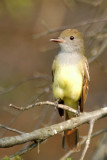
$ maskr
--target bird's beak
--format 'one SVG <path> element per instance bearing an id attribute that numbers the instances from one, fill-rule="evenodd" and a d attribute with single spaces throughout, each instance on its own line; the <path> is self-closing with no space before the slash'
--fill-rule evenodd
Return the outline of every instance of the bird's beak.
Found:
<path id="1" fill-rule="evenodd" d="M 64 43 L 65 42 L 64 39 L 58 38 L 54 39 L 50 39 L 51 42 Z"/>

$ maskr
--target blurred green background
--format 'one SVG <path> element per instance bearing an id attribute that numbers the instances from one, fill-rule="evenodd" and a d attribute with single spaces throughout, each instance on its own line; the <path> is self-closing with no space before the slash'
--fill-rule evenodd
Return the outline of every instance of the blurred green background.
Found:
<path id="1" fill-rule="evenodd" d="M 37 101 L 48 100 L 53 100 L 51 88 L 51 68 L 53 60 L 59 49 L 59 45 L 49 42 L 49 38 L 54 38 L 58 36 L 60 32 L 55 32 L 51 34 L 47 34 L 40 38 L 34 40 L 34 36 L 50 30 L 51 29 L 60 29 L 63 27 L 72 28 L 74 27 L 80 30 L 83 35 L 85 40 L 86 56 L 91 57 L 96 56 L 98 52 L 104 43 L 107 44 L 106 38 L 107 36 L 107 23 L 104 19 L 101 23 L 101 19 L 107 18 L 107 0 L 94 0 L 96 1 L 88 0 L 40 0 L 1 0 L 0 3 L 0 123 L 25 132 L 29 132 L 35 129 L 47 126 L 62 121 L 57 112 L 52 107 L 46 106 L 36 107 L 30 110 L 22 112 L 17 111 L 9 107 L 10 103 L 20 106 L 26 106 Z M 104 106 L 107 102 L 107 50 L 105 46 L 105 49 L 97 59 L 90 64 L 90 78 L 91 76 L 90 88 L 86 104 L 85 105 L 85 111 L 91 111 Z M 62 134 L 60 134 L 46 140 L 47 141 L 40 145 L 40 153 L 37 152 L 37 148 L 23 155 L 23 159 L 30 160 L 40 159 L 38 160 L 47 159 L 56 160 L 62 157 L 68 150 L 64 150 L 61 148 Z M 0 158 L 2 158 L 6 155 L 11 155 L 28 145 L 28 142 L 27 144 L 15 146 L 10 148 L 0 149 Z M 101 137 L 100 136 L 93 139 L 87 154 L 87 159 L 91 159 L 94 152 Z M 106 127 L 106 118 L 98 121 L 95 126 L 94 131 L 96 131 Z M 0 137 L 11 136 L 16 134 L 2 129 L 0 131 Z M 80 135 L 87 135 L 88 129 L 88 124 L 80 127 Z M 72 155 L 73 159 L 79 159 L 81 152 Z M 48 77 L 46 78 L 36 79 L 34 75 L 40 75 Z M 21 84 L 16 87 L 17 82 Z M 96 18 L 99 22 L 95 23 Z M 12 90 L 9 93 L 8 89 Z"/>

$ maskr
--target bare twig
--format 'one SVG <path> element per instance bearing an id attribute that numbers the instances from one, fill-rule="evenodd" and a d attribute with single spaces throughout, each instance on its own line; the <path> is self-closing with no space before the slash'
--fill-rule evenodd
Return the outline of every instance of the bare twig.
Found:
<path id="1" fill-rule="evenodd" d="M 9 105 L 9 106 L 19 110 L 23 110 L 21 111 L 26 110 L 27 110 L 36 106 L 46 105 L 55 106 L 56 108 L 56 103 L 54 102 L 49 101 L 46 101 L 42 102 L 38 102 L 34 104 L 29 105 L 26 107 L 25 108 L 16 106 L 12 104 Z M 78 115 L 78 111 L 66 105 L 61 104 L 57 104 L 57 107 L 62 109 L 67 110 L 76 114 L 77 115 Z"/>
<path id="2" fill-rule="evenodd" d="M 17 112 L 17 114 L 6 124 L 9 128 L 11 126 L 19 114 L 21 112 Z M 0 138 L 5 134 L 7 130 L 1 129 L 0 132 Z"/>
<path id="3" fill-rule="evenodd" d="M 41 23 L 44 28 L 48 31 L 50 30 L 48 26 L 45 21 L 46 20 L 42 20 Z"/>
<path id="4" fill-rule="evenodd" d="M 91 138 L 93 138 L 103 133 L 107 132 L 107 128 L 105 128 L 96 132 L 91 135 Z M 78 151 L 76 150 L 71 150 L 68 152 L 62 157 L 61 158 L 60 160 L 65 160 L 72 154 Z M 82 139 L 81 143 L 80 141 L 80 146 L 81 146 L 86 142 L 87 138 L 87 136 L 83 136 Z"/>
<path id="5" fill-rule="evenodd" d="M 93 138 L 105 132 L 107 132 L 107 128 L 105 128 L 103 129 L 98 131 L 94 133 L 93 132 L 92 138 Z"/>
<path id="6" fill-rule="evenodd" d="M 38 142 L 37 144 L 37 142 L 35 142 L 25 148 L 19 151 L 13 155 L 10 156 L 10 158 L 14 157 L 18 155 L 20 156 L 24 154 L 29 151 L 30 151 L 36 147 L 37 147 Z M 103 129 L 92 134 L 91 138 L 93 138 L 105 132 L 107 132 L 107 128 Z M 66 160 L 67 158 L 68 157 L 73 153 L 77 152 L 75 151 L 77 150 L 70 150 L 67 154 L 63 156 L 60 160 Z M 80 146 L 82 146 L 86 141 L 87 140 L 87 136 L 84 136 L 82 141 L 80 142 Z M 45 142 L 44 141 L 46 140 L 43 140 L 39 141 L 39 143 Z"/>
<path id="7" fill-rule="evenodd" d="M 89 132 L 87 137 L 86 144 L 81 157 L 80 160 L 84 160 L 84 158 L 88 149 L 90 144 L 91 138 L 92 133 L 95 121 L 95 119 L 94 119 L 90 121 L 90 125 Z"/>
<path id="8" fill-rule="evenodd" d="M 85 0 L 76 0 L 78 1 L 89 4 L 95 7 L 101 5 L 101 3 L 104 1 L 102 0 L 98 1 L 100 0 L 95 1 Z"/>
<path id="9" fill-rule="evenodd" d="M 95 151 L 94 152 L 93 156 L 92 156 L 91 160 L 106 160 L 107 158 L 107 133 L 105 133 L 101 139 Z"/>
<path id="10" fill-rule="evenodd" d="M 51 126 L 36 130 L 32 131 L 34 132 L 26 133 L 22 134 L 22 135 L 10 137 L 7 137 L 0 139 L 0 147 L 3 148 L 7 147 L 11 147 L 15 145 L 25 143 L 29 141 L 33 141 L 35 140 L 37 141 L 46 139 L 63 131 L 66 130 L 75 128 L 85 123 L 89 122 L 94 119 L 98 120 L 99 119 L 104 117 L 107 116 L 107 107 L 103 107 L 105 108 L 102 108 L 98 110 L 96 110 L 92 112 L 86 113 L 82 113 L 79 117 L 73 118 L 71 119 L 58 124 L 52 125 Z"/>
<path id="11" fill-rule="evenodd" d="M 0 124 L 0 128 L 1 127 L 7 130 L 18 133 L 18 134 L 22 134 L 25 133 L 18 130 L 11 128 L 8 127 L 2 124 Z"/>
<path id="12" fill-rule="evenodd" d="M 97 54 L 96 55 L 89 58 L 88 61 L 90 64 L 92 62 L 100 56 L 104 51 L 107 47 L 107 40 L 105 40 L 102 45 Z"/>
<path id="13" fill-rule="evenodd" d="M 47 75 L 39 74 L 37 74 L 35 75 L 34 76 L 30 78 L 26 78 L 26 79 L 20 81 L 14 85 L 13 85 L 6 89 L 2 88 L 3 91 L 0 91 L 0 95 L 5 94 L 11 91 L 24 83 L 25 83 L 32 80 L 41 79 L 49 80 L 52 78 Z"/>
<path id="14" fill-rule="evenodd" d="M 19 151 L 13 155 L 10 156 L 10 158 L 12 158 L 18 155 L 20 156 L 26 153 L 27 152 L 32 150 L 33 149 L 38 146 L 38 141 L 37 143 L 35 140 L 35 142 L 23 149 Z M 41 143 L 46 140 L 42 140 L 40 141 L 39 142 L 40 143 Z"/>
<path id="15" fill-rule="evenodd" d="M 106 22 L 107 20 L 107 18 L 101 18 L 103 19 L 98 19 L 92 20 L 94 19 L 85 21 L 84 22 L 80 22 L 80 23 L 76 25 L 62 26 L 61 28 L 55 29 L 51 29 L 47 31 L 33 36 L 34 39 L 37 39 L 52 33 L 59 32 L 65 29 L 73 27 L 71 28 L 75 27 L 73 28 L 83 26 L 85 25 L 97 23 L 102 22 Z"/>

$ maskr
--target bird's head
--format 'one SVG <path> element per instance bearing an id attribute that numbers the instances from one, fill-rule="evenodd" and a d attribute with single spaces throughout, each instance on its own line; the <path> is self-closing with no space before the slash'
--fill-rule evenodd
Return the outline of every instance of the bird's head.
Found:
<path id="1" fill-rule="evenodd" d="M 63 31 L 58 38 L 54 39 L 50 39 L 50 41 L 59 43 L 60 47 L 61 47 L 61 51 L 69 53 L 80 52 L 78 53 L 84 54 L 84 42 L 81 34 L 78 30 L 74 29 L 67 29 Z"/>

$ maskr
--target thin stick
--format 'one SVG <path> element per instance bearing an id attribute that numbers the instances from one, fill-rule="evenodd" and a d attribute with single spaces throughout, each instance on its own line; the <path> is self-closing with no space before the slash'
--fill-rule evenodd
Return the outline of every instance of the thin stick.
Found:
<path id="1" fill-rule="evenodd" d="M 36 147 L 37 147 L 38 143 L 36 142 L 33 143 L 25 148 L 23 149 L 22 149 L 13 155 L 10 156 L 10 158 L 12 158 L 18 155 L 20 156 L 24 154 L 29 151 L 30 151 Z M 107 128 L 103 129 L 92 134 L 91 138 L 93 138 L 105 132 L 107 132 Z M 76 150 L 70 150 L 65 156 L 60 159 L 60 160 L 64 160 L 71 155 L 71 154 L 76 152 Z M 83 145 L 87 139 L 87 136 L 84 136 L 82 142 L 81 140 L 80 145 Z M 45 141 L 46 140 L 43 140 L 39 141 L 39 143 L 41 143 Z"/>
<path id="2" fill-rule="evenodd" d="M 47 105 L 54 106 L 55 108 L 56 104 L 55 102 L 47 101 L 42 101 L 44 102 L 40 102 L 33 104 L 29 105 L 26 107 L 25 108 L 16 106 L 12 104 L 9 105 L 9 106 L 19 110 L 23 110 L 21 111 L 27 110 L 36 106 Z M 61 104 L 57 104 L 57 107 L 74 113 L 77 115 L 78 115 L 78 111 L 66 105 Z"/>
<path id="3" fill-rule="evenodd" d="M 107 132 L 107 128 L 105 128 L 96 132 L 91 135 L 91 138 L 93 138 L 103 133 Z M 61 158 L 60 160 L 65 160 L 72 154 L 78 151 L 76 150 L 71 150 L 68 152 L 62 157 Z M 80 141 L 80 146 L 81 146 L 86 142 L 87 138 L 87 136 L 83 136 L 82 139 L 81 143 Z"/>
<path id="4" fill-rule="evenodd" d="M 0 95 L 5 94 L 13 90 L 23 84 L 29 81 L 40 79 L 44 79 L 49 81 L 50 79 L 51 78 L 47 75 L 39 74 L 34 75 L 33 77 L 24 79 L 20 81 L 6 89 L 3 88 L 3 91 L 0 91 Z"/>
<path id="5" fill-rule="evenodd" d="M 107 40 L 105 40 L 102 45 L 97 54 L 96 55 L 89 58 L 88 61 L 90 64 L 92 62 L 100 56 L 104 51 L 107 47 Z"/>
<path id="6" fill-rule="evenodd" d="M 90 121 L 90 125 L 88 134 L 85 147 L 84 149 L 81 157 L 80 160 L 84 160 L 84 158 L 89 147 L 91 139 L 92 134 L 95 121 L 94 119 Z"/>
<path id="7" fill-rule="evenodd" d="M 73 28 L 83 26 L 85 25 L 97 23 L 102 22 L 106 22 L 107 20 L 107 18 L 103 18 L 99 20 L 99 19 L 92 20 L 94 19 L 82 22 L 79 24 L 74 25 L 70 26 L 72 25 L 66 26 L 64 26 L 58 29 L 50 29 L 49 31 L 43 32 L 39 34 L 33 36 L 34 39 L 37 39 L 52 33 L 59 32 L 65 29 L 73 27 L 71 28 L 75 27 Z"/>
<path id="8" fill-rule="evenodd" d="M 12 158 L 18 155 L 20 156 L 24 154 L 29 151 L 30 151 L 36 147 L 38 146 L 38 141 L 37 143 L 35 140 L 35 142 L 23 149 L 22 149 L 13 155 L 10 156 L 10 158 Z M 46 140 L 42 140 L 40 141 L 39 142 L 40 143 L 41 143 Z"/>
<path id="9" fill-rule="evenodd" d="M 1 127 L 10 131 L 15 132 L 19 134 L 22 134 L 25 133 L 18 130 L 11 128 L 8 127 L 2 124 L 0 124 L 0 128 Z"/>

